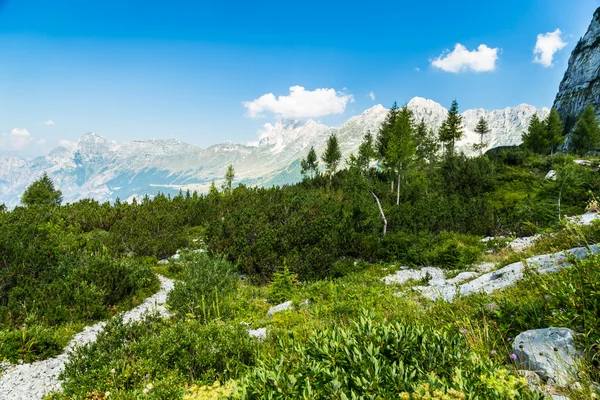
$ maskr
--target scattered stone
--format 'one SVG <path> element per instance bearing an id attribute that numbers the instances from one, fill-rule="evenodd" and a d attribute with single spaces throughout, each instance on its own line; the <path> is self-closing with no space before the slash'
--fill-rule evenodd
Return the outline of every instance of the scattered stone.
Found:
<path id="1" fill-rule="evenodd" d="M 530 330 L 519 334 L 515 339 L 513 343 L 513 353 L 517 355 L 517 361 L 520 366 L 536 373 L 545 381 L 554 385 L 565 387 L 574 381 L 578 360 L 581 353 L 575 349 L 574 340 L 575 332 L 567 328 L 545 328 L 547 329 Z"/>
<path id="2" fill-rule="evenodd" d="M 577 225 L 586 226 L 591 225 L 593 221 L 597 220 L 599 218 L 599 214 L 596 212 L 592 211 L 588 211 L 582 215 L 573 217 L 567 217 L 570 223 L 573 223 Z"/>
<path id="3" fill-rule="evenodd" d="M 40 400 L 48 393 L 61 390 L 59 375 L 64 369 L 70 351 L 76 351 L 78 347 L 95 341 L 97 336 L 105 326 L 107 322 L 100 322 L 94 325 L 86 327 L 83 331 L 76 334 L 66 347 L 63 353 L 49 359 L 28 364 L 13 365 L 7 368 L 4 374 L 0 376 L 0 399 L 23 400 Z M 174 284 L 172 280 L 159 275 L 161 286 L 160 291 L 148 298 L 139 306 L 123 314 L 123 320 L 127 322 L 141 319 L 143 315 L 155 310 L 163 316 L 169 315 L 164 305 L 166 301 L 168 292 L 172 290 Z"/>
<path id="4" fill-rule="evenodd" d="M 496 265 L 495 263 L 491 262 L 483 262 L 485 263 L 478 264 L 476 267 L 476 272 L 480 273 L 481 274 L 489 272 L 495 269 Z"/>
<path id="5" fill-rule="evenodd" d="M 524 250 L 533 246 L 537 240 L 541 238 L 542 236 L 538 234 L 533 236 L 517 238 L 509 243 L 508 243 L 507 247 L 516 252 L 520 252 Z"/>
<path id="6" fill-rule="evenodd" d="M 549 180 L 556 180 L 556 176 L 557 172 L 556 170 L 550 170 L 546 175 L 544 179 Z"/>
<path id="7" fill-rule="evenodd" d="M 485 293 L 489 294 L 497 290 L 512 286 L 518 281 L 524 278 L 525 266 L 523 262 L 515 262 L 495 271 L 484 274 L 470 281 L 463 284 L 452 284 L 433 286 L 418 286 L 414 288 L 422 293 L 422 295 L 432 300 L 442 299 L 450 302 L 457 296 L 465 296 L 476 293 Z M 525 260 L 528 268 L 538 273 L 552 273 L 571 265 L 566 261 L 570 256 L 579 259 L 587 258 L 588 252 L 595 254 L 600 253 L 600 247 L 593 245 L 588 248 L 584 247 L 580 247 L 556 253 L 531 257 Z"/>
<path id="8" fill-rule="evenodd" d="M 267 335 L 267 329 L 263 327 L 264 328 L 260 328 L 253 330 L 252 329 L 248 330 L 249 335 L 252 337 L 254 337 L 260 340 L 262 340 L 266 339 Z"/>
<path id="9" fill-rule="evenodd" d="M 167 259 L 162 259 L 158 261 L 158 264 L 168 264 L 169 262 L 169 260 Z"/>
<path id="10" fill-rule="evenodd" d="M 445 280 L 443 269 L 432 267 L 425 267 L 419 270 L 411 269 L 407 267 L 401 267 L 401 269 L 394 274 L 382 278 L 383 282 L 389 285 L 395 284 L 400 286 L 410 280 L 422 280 L 428 278 L 428 281 L 433 280 Z"/>
<path id="11" fill-rule="evenodd" d="M 288 310 L 292 308 L 292 301 L 290 300 L 270 308 L 268 311 L 268 316 L 271 316 L 276 313 L 279 312 Z"/>

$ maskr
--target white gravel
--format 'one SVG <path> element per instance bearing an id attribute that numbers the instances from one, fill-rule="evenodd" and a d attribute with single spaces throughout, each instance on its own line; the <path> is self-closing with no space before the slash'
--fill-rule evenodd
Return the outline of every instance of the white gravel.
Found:
<path id="1" fill-rule="evenodd" d="M 50 392 L 62 390 L 58 376 L 63 371 L 68 358 L 68 353 L 77 347 L 95 341 L 98 333 L 102 331 L 107 322 L 100 322 L 94 325 L 86 327 L 83 331 L 75 335 L 62 354 L 49 359 L 28 364 L 15 365 L 8 368 L 0 378 L 0 400 L 35 400 L 42 399 L 44 395 Z M 172 280 L 159 275 L 161 286 L 160 290 L 137 307 L 126 312 L 123 316 L 125 322 L 139 320 L 146 313 L 156 311 L 164 316 L 170 315 L 164 306 L 168 294 L 173 288 L 174 284 Z"/>

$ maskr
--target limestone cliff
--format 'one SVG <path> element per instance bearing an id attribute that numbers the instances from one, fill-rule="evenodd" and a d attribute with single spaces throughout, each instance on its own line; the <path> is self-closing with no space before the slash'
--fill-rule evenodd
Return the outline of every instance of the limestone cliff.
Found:
<path id="1" fill-rule="evenodd" d="M 594 104 L 596 108 L 596 114 L 600 118 L 600 6 L 596 11 L 586 34 L 578 43 L 571 55 L 565 75 L 559 87 L 559 91 L 554 102 L 554 106 L 561 116 L 567 130 L 572 128 L 579 114 L 590 104 Z"/>

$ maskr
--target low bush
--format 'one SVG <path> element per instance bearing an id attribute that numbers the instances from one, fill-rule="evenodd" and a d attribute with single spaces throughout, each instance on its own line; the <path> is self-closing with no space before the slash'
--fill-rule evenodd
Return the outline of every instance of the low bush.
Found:
<path id="1" fill-rule="evenodd" d="M 262 360 L 241 383 L 244 388 L 243 399 L 261 399 L 267 392 L 272 399 L 309 398 L 349 399 L 354 398 L 399 398 L 422 398 L 416 395 L 425 390 L 423 384 L 428 384 L 434 393 L 463 393 L 464 398 L 507 399 L 543 398 L 529 392 L 524 379 L 514 377 L 488 359 L 483 359 L 471 351 L 460 334 L 441 331 L 416 325 L 410 325 L 379 320 L 364 314 L 358 321 L 347 327 L 339 326 L 317 332 L 307 342 L 298 342 L 293 337 L 280 339 L 277 355 Z"/>
<path id="2" fill-rule="evenodd" d="M 183 386 L 185 382 L 195 382 L 202 385 L 238 377 L 254 363 L 257 343 L 248 334 L 244 327 L 213 323 L 207 325 L 196 319 L 173 321 L 150 315 L 141 321 L 125 324 L 119 319 L 111 320 L 95 342 L 80 348 L 77 354 L 71 356 L 61 376 L 63 391 L 57 398 L 85 398 L 87 393 L 110 393 L 120 399 L 135 399 L 150 391 L 154 397 L 168 399 L 179 398 L 184 394 Z"/>
<path id="3" fill-rule="evenodd" d="M 210 320 L 224 318 L 230 313 L 229 300 L 236 292 L 239 279 L 239 274 L 236 267 L 224 258 L 213 258 L 205 253 L 188 251 L 180 253 L 180 258 L 176 263 L 183 269 L 180 273 L 181 279 L 175 283 L 174 289 L 168 294 L 168 303 L 171 310 L 176 314 L 180 316 L 191 314 L 205 322 Z"/>

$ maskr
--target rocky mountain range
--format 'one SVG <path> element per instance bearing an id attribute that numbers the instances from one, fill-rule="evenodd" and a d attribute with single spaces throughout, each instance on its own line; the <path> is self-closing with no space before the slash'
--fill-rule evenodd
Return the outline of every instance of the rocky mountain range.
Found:
<path id="1" fill-rule="evenodd" d="M 83 198 L 93 198 L 99 201 L 129 200 L 135 197 L 152 196 L 159 192 L 175 194 L 182 190 L 206 192 L 214 179 L 219 184 L 229 163 L 234 166 L 236 174 L 235 182 L 255 186 L 269 186 L 297 182 L 300 178 L 299 161 L 313 145 L 320 156 L 329 135 L 337 134 L 344 158 L 356 151 L 366 131 L 376 133 L 389 110 L 378 104 L 337 127 L 329 127 L 314 121 L 282 120 L 267 128 L 257 145 L 249 146 L 230 142 L 203 148 L 176 140 L 156 140 L 134 141 L 117 145 L 95 133 L 88 133 L 82 136 L 74 149 L 56 148 L 47 155 L 29 160 L 16 157 L 0 157 L 0 202 L 12 207 L 18 204 L 20 197 L 27 186 L 45 171 L 63 193 L 63 202 L 73 202 Z M 480 109 L 467 110 L 463 113 L 464 137 L 458 144 L 458 149 L 472 155 L 472 144 L 480 140 L 474 130 L 480 116 L 488 121 L 491 131 L 487 138 L 488 148 L 521 144 L 521 134 L 526 130 L 530 119 L 536 112 L 543 119 L 549 112 L 548 108 L 537 109 L 532 106 L 524 104 L 514 107 L 491 111 Z M 423 119 L 431 129 L 438 130 L 447 114 L 447 109 L 434 101 L 416 97 L 406 105 L 412 110 L 417 121 Z"/>
<path id="2" fill-rule="evenodd" d="M 596 108 L 596 115 L 600 118 L 600 6 L 596 11 L 586 33 L 577 44 L 570 57 L 567 70 L 561 83 L 553 107 L 557 109 L 568 131 L 573 127 L 578 116 L 589 104 L 594 104 Z"/>

